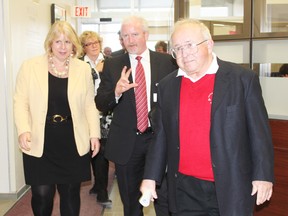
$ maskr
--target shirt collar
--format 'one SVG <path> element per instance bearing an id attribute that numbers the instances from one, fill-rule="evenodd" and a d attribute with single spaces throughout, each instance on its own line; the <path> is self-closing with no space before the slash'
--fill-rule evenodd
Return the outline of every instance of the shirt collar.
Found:
<path id="1" fill-rule="evenodd" d="M 195 82 L 202 78 L 203 77 L 207 74 L 216 74 L 216 73 L 218 70 L 219 66 L 217 62 L 217 57 L 215 53 L 213 52 L 212 54 L 213 58 L 211 64 L 208 69 L 203 75 L 204 76 L 202 76 L 197 79 L 193 79 L 186 74 L 186 72 L 179 68 L 178 70 L 177 77 L 180 76 L 182 76 L 189 79 L 193 82 Z"/>
<path id="2" fill-rule="evenodd" d="M 96 66 L 94 65 L 98 64 L 99 61 L 104 60 L 104 55 L 100 52 L 98 56 L 98 57 L 94 63 L 86 54 L 84 57 L 84 61 L 90 63 L 90 65 Z"/>
<path id="3" fill-rule="evenodd" d="M 141 56 L 143 60 L 148 61 L 150 60 L 149 49 L 147 48 L 141 55 L 131 54 L 129 54 L 130 62 L 132 61 L 130 60 L 136 61 L 138 61 L 134 59 L 138 56 Z"/>

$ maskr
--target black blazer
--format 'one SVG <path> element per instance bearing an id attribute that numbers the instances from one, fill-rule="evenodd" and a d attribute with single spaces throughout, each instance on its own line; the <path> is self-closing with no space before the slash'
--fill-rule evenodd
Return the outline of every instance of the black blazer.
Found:
<path id="1" fill-rule="evenodd" d="M 107 59 L 105 62 L 101 78 L 101 82 L 95 98 L 97 107 L 100 111 L 104 112 L 108 110 L 113 110 L 113 118 L 105 149 L 105 156 L 107 159 L 119 164 L 126 164 L 130 158 L 135 144 L 137 128 L 136 107 L 134 89 L 124 92 L 117 105 L 115 98 L 115 90 L 116 84 L 121 75 L 121 72 L 124 66 L 131 67 L 128 53 L 122 55 Z M 157 94 L 157 86 L 160 80 L 168 74 L 178 68 L 174 60 L 170 55 L 150 51 L 151 77 L 151 110 L 155 105 L 156 101 L 153 101 L 153 94 Z M 133 82 L 132 75 L 128 78 Z"/>
<path id="2" fill-rule="evenodd" d="M 238 65 L 217 59 L 219 68 L 216 74 L 211 113 L 210 146 L 211 152 L 213 173 L 214 173 L 217 197 L 221 216 L 249 216 L 253 210 L 255 201 L 255 197 L 251 197 L 252 187 L 252 180 L 274 181 L 273 160 L 273 149 L 268 117 L 265 107 L 257 74 Z M 147 156 L 144 179 L 154 179 L 159 183 L 167 167 L 169 204 L 170 211 L 175 212 L 176 208 L 176 182 L 178 174 L 180 144 L 179 139 L 179 100 L 181 81 L 182 77 L 176 77 L 177 73 L 176 71 L 162 80 L 158 86 L 158 101 L 153 119 L 155 134 Z"/>
<path id="3" fill-rule="evenodd" d="M 111 57 L 113 57 L 121 55 L 126 53 L 125 49 L 122 49 L 115 51 L 111 53 Z"/>

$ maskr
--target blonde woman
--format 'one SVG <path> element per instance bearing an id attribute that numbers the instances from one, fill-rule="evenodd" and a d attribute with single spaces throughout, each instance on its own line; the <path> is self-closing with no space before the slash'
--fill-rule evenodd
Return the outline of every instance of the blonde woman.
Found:
<path id="1" fill-rule="evenodd" d="M 94 184 L 88 193 L 91 195 L 97 195 L 96 198 L 97 203 L 109 209 L 112 205 L 112 201 L 109 199 L 107 190 L 108 182 L 108 178 L 109 164 L 108 160 L 104 156 L 104 151 L 106 143 L 110 125 L 112 115 L 109 111 L 105 113 L 101 113 L 100 123 L 101 133 L 101 141 L 100 139 L 101 146 L 100 150 L 97 156 L 91 159 L 91 163 L 94 177 Z M 102 38 L 96 32 L 92 31 L 84 31 L 80 36 L 80 41 L 83 48 L 83 53 L 80 59 L 86 62 L 90 65 L 92 77 L 94 82 L 95 90 L 95 96 L 99 86 L 102 72 L 104 64 L 104 60 L 109 58 L 101 53 L 102 47 Z"/>
<path id="2" fill-rule="evenodd" d="M 44 44 L 46 52 L 44 55 L 33 58 L 24 62 L 21 67 L 17 78 L 14 99 L 14 115 L 19 138 L 19 147 L 23 153 L 24 171 L 26 184 L 31 185 L 32 197 L 31 203 L 34 215 L 40 216 L 45 215 L 51 215 L 53 208 L 53 200 L 57 188 L 60 195 L 60 212 L 62 216 L 73 216 L 79 215 L 80 207 L 80 186 L 82 181 L 86 181 L 91 178 L 90 169 L 90 156 L 94 157 L 99 152 L 100 142 L 99 114 L 95 106 L 93 84 L 91 77 L 89 65 L 77 58 L 82 49 L 76 33 L 70 24 L 64 21 L 60 21 L 53 24 L 47 36 Z M 92 148 L 92 155 L 89 153 Z"/>

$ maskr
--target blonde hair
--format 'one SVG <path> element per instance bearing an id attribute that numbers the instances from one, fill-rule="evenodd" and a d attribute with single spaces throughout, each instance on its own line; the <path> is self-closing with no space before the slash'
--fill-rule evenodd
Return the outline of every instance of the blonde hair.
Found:
<path id="1" fill-rule="evenodd" d="M 47 35 L 44 43 L 44 47 L 47 54 L 50 55 L 52 54 L 52 46 L 53 40 L 54 40 L 62 34 L 64 34 L 71 42 L 73 46 L 73 57 L 78 57 L 82 52 L 82 47 L 81 45 L 77 34 L 73 27 L 67 22 L 65 21 L 58 21 L 54 23 L 50 29 Z"/>
<path id="2" fill-rule="evenodd" d="M 79 37 L 80 42 L 82 46 L 83 47 L 84 47 L 88 39 L 95 39 L 99 42 L 100 46 L 100 50 L 102 50 L 102 37 L 100 37 L 100 35 L 93 31 L 84 31 Z M 85 53 L 83 49 L 82 50 L 81 56 L 85 55 Z"/>

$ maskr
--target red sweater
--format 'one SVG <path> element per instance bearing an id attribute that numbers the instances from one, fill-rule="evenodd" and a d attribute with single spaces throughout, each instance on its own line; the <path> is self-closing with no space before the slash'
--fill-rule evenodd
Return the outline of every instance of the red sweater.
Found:
<path id="1" fill-rule="evenodd" d="M 191 176 L 201 179 L 212 181 L 214 181 L 214 178 L 211 161 L 210 146 L 210 122 L 213 92 L 214 86 L 215 74 L 207 74 L 195 83 L 187 78 L 183 77 L 181 83 L 179 124 L 180 144 L 180 151 L 179 172 Z"/>

